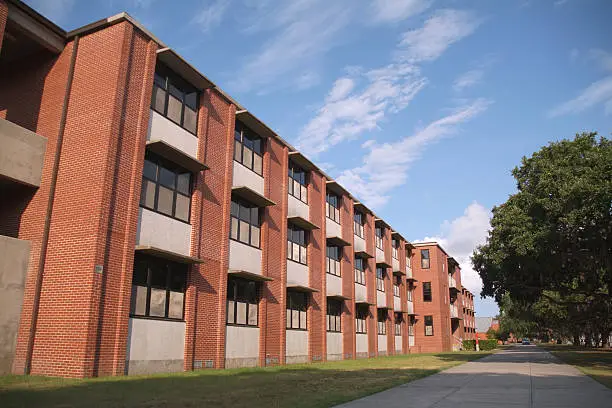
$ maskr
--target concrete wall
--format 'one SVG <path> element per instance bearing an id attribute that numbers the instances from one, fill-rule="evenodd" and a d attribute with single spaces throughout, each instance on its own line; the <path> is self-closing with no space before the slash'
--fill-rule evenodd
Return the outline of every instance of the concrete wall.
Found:
<path id="1" fill-rule="evenodd" d="M 409 314 L 413 314 L 414 312 L 414 305 L 413 301 L 408 301 L 407 303 L 408 309 L 407 307 L 407 311 Z"/>
<path id="2" fill-rule="evenodd" d="M 185 336 L 185 322 L 129 318 L 126 362 L 127 374 L 148 374 L 158 372 L 167 372 L 182 371 L 183 367 Z"/>
<path id="3" fill-rule="evenodd" d="M 385 262 L 386 260 L 384 251 L 378 248 L 376 248 L 376 255 L 375 253 L 376 262 Z"/>
<path id="4" fill-rule="evenodd" d="M 233 186 L 244 186 L 248 187 L 263 196 L 264 195 L 264 178 L 241 164 L 233 160 Z"/>
<path id="5" fill-rule="evenodd" d="M 305 330 L 292 330 L 288 329 L 286 332 L 286 363 L 289 364 L 303 363 L 308 362 L 308 332 Z"/>
<path id="6" fill-rule="evenodd" d="M 191 225 L 144 208 L 139 208 L 139 214 L 136 238 L 136 245 L 147 246 L 151 246 L 179 254 L 189 256 L 190 254 L 190 240 L 192 228 Z"/>
<path id="7" fill-rule="evenodd" d="M 387 305 L 387 299 L 386 292 L 382 292 L 377 290 L 376 292 L 377 298 L 377 307 L 386 307 Z"/>
<path id="8" fill-rule="evenodd" d="M 395 296 L 393 297 L 394 303 L 394 311 L 400 312 L 402 310 L 401 303 L 401 298 L 397 296 Z"/>
<path id="9" fill-rule="evenodd" d="M 359 252 L 363 251 L 366 252 L 366 244 L 364 239 L 356 235 L 354 235 L 354 250 L 355 252 Z"/>
<path id="10" fill-rule="evenodd" d="M 386 355 L 387 349 L 387 344 L 388 340 L 387 339 L 387 335 L 378 335 L 378 351 L 380 355 L 381 351 L 383 353 L 385 353 L 381 355 Z"/>
<path id="11" fill-rule="evenodd" d="M 330 219 L 326 217 L 326 236 L 329 237 L 342 237 L 342 229 L 341 225 Z"/>
<path id="12" fill-rule="evenodd" d="M 343 351 L 342 346 L 342 333 L 331 332 L 327 332 L 327 360 L 341 360 Z"/>
<path id="13" fill-rule="evenodd" d="M 402 350 L 402 336 L 395 335 L 394 337 L 394 341 L 396 354 L 401 354 Z"/>
<path id="14" fill-rule="evenodd" d="M 367 301 L 367 289 L 365 285 L 357 284 L 355 284 L 355 301 L 358 302 L 363 302 Z"/>
<path id="15" fill-rule="evenodd" d="M 342 295 L 342 278 L 328 273 L 326 275 L 326 287 L 327 295 L 329 296 L 338 295 Z"/>
<path id="16" fill-rule="evenodd" d="M 309 279 L 308 266 L 287 259 L 287 283 L 291 285 L 291 283 L 305 286 L 309 286 Z"/>
<path id="17" fill-rule="evenodd" d="M 23 300 L 25 282 L 30 254 L 30 242 L 0 235 L 0 375 L 10 373 L 15 351 L 19 323 Z"/>
<path id="18" fill-rule="evenodd" d="M 398 259 L 394 258 L 392 258 L 392 270 L 395 271 L 400 271 L 400 263 Z"/>
<path id="19" fill-rule="evenodd" d="M 415 345 L 415 336 L 409 336 L 409 347 L 414 347 Z"/>
<path id="20" fill-rule="evenodd" d="M 235 326 L 226 326 L 226 355 L 225 368 L 250 367 L 258 366 L 259 354 L 259 343 L 260 329 L 257 327 Z"/>
<path id="21" fill-rule="evenodd" d="M 0 176 L 25 184 L 38 187 L 40 185 L 45 152 L 46 151 L 47 139 L 18 125 L 4 119 L 0 118 L 0 164 Z"/>
<path id="22" fill-rule="evenodd" d="M 150 112 L 148 133 L 147 134 L 147 141 L 163 141 L 184 153 L 194 158 L 197 158 L 198 138 L 170 120 L 151 109 Z"/>
<path id="23" fill-rule="evenodd" d="M 307 220 L 309 220 L 309 205 L 299 200 L 292 195 L 288 195 L 288 217 L 298 216 Z"/>
<path id="24" fill-rule="evenodd" d="M 261 250 L 236 241 L 230 240 L 229 251 L 229 269 L 242 270 L 261 275 L 262 274 L 261 265 Z"/>
<path id="25" fill-rule="evenodd" d="M 356 357 L 359 358 L 367 358 L 368 356 L 368 337 L 367 333 L 357 333 L 356 336 Z"/>

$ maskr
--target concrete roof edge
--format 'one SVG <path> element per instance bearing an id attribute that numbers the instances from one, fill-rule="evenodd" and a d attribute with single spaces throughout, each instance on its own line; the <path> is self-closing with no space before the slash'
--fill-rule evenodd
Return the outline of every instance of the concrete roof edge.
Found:
<path id="1" fill-rule="evenodd" d="M 53 31 L 57 34 L 65 38 L 66 36 L 66 31 L 56 24 L 20 0 L 7 0 L 7 3 L 16 7 L 38 22 L 40 24 L 45 26 Z"/>

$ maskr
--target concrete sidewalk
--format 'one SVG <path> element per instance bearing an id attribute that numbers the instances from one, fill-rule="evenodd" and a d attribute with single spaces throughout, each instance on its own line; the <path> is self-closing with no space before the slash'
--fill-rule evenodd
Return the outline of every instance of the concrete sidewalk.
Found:
<path id="1" fill-rule="evenodd" d="M 564 363 L 546 351 L 534 346 L 516 346 L 482 359 L 464 364 L 434 375 L 338 406 L 344 408 L 363 408 L 367 407 L 388 408 L 410 407 L 419 408 L 435 407 L 440 408 L 528 407 L 567 408 L 573 407 L 588 408 L 612 408 L 612 390 L 583 374 L 575 368 Z"/>

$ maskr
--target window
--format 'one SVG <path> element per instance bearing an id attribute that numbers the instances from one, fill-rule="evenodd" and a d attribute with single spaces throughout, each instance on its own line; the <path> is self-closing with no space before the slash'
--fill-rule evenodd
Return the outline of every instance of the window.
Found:
<path id="1" fill-rule="evenodd" d="M 421 251 L 421 268 L 424 269 L 429 269 L 430 267 L 430 256 L 429 251 L 428 249 L 424 249 L 422 250 Z"/>
<path id="2" fill-rule="evenodd" d="M 300 200 L 305 203 L 308 203 L 307 196 L 307 172 L 296 165 L 290 162 L 289 164 L 288 173 L 289 180 L 288 181 L 288 190 L 289 194 Z"/>
<path id="3" fill-rule="evenodd" d="M 341 276 L 340 258 L 341 256 L 341 248 L 337 246 L 326 246 L 326 262 L 327 260 L 326 272 L 336 276 Z"/>
<path id="4" fill-rule="evenodd" d="M 377 331 L 379 335 L 383 335 L 386 334 L 386 322 L 387 316 L 388 314 L 386 309 L 377 309 Z"/>
<path id="5" fill-rule="evenodd" d="M 406 257 L 406 266 L 407 268 L 411 268 L 411 258 L 408 254 Z"/>
<path id="6" fill-rule="evenodd" d="M 326 198 L 326 214 L 328 218 L 336 222 L 336 223 L 340 223 L 340 201 L 339 197 L 331 193 L 327 193 Z"/>
<path id="7" fill-rule="evenodd" d="M 259 208 L 247 202 L 234 198 L 232 198 L 231 207 L 231 218 L 230 238 L 248 245 L 258 248 L 260 247 L 260 223 Z"/>
<path id="8" fill-rule="evenodd" d="M 183 320 L 184 314 L 184 302 L 187 278 L 187 265 L 148 256 L 136 254 L 134 261 L 130 316 Z"/>
<path id="9" fill-rule="evenodd" d="M 237 121 L 235 127 L 234 156 L 234 160 L 240 163 L 261 176 L 263 173 L 263 139 L 261 138 Z"/>
<path id="10" fill-rule="evenodd" d="M 408 291 L 407 289 L 407 301 L 413 301 L 413 292 L 410 288 Z"/>
<path id="11" fill-rule="evenodd" d="M 431 302 L 432 300 L 432 293 L 431 282 L 424 282 L 423 285 L 423 301 L 426 302 Z"/>
<path id="12" fill-rule="evenodd" d="M 414 320 L 411 319 L 408 328 L 408 332 L 409 336 L 413 336 L 415 335 L 414 330 Z"/>
<path id="13" fill-rule="evenodd" d="M 342 306 L 342 302 L 338 300 L 332 299 L 327 299 L 327 331 L 332 332 L 341 332 L 341 322 Z"/>
<path id="14" fill-rule="evenodd" d="M 307 293 L 292 291 L 287 291 L 287 305 L 286 328 L 289 329 L 295 329 L 306 330 L 307 326 Z"/>
<path id="15" fill-rule="evenodd" d="M 400 297 L 400 290 L 401 282 L 401 278 L 400 276 L 396 276 L 394 277 L 393 292 L 394 296 L 399 297 Z"/>
<path id="16" fill-rule="evenodd" d="M 395 320 L 394 321 L 394 333 L 397 337 L 398 336 L 402 335 L 402 324 L 403 320 L 401 312 L 395 312 L 394 315 Z"/>
<path id="17" fill-rule="evenodd" d="M 392 242 L 392 255 L 394 259 L 399 259 L 398 255 L 399 249 L 400 241 L 396 239 L 395 238 Z"/>
<path id="18" fill-rule="evenodd" d="M 375 237 L 376 247 L 382 250 L 384 249 L 383 245 L 384 235 L 384 228 L 382 227 L 376 227 L 375 232 Z"/>
<path id="19" fill-rule="evenodd" d="M 365 285 L 365 262 L 363 258 L 355 257 L 355 263 L 354 261 L 355 269 L 355 283 L 362 284 L 360 285 Z"/>
<path id="20" fill-rule="evenodd" d="M 383 268 L 377 266 L 376 271 L 376 287 L 379 291 L 383 292 L 385 291 L 385 287 L 384 283 L 385 275 L 386 274 Z"/>
<path id="21" fill-rule="evenodd" d="M 155 72 L 151 106 L 154 110 L 195 135 L 197 132 L 197 117 L 199 94 L 195 88 L 161 64 L 158 64 Z"/>
<path id="22" fill-rule="evenodd" d="M 147 152 L 144 163 L 140 202 L 140 206 L 188 223 L 190 219 L 191 187 L 191 173 L 160 158 L 153 154 Z"/>
<path id="23" fill-rule="evenodd" d="M 424 316 L 424 322 L 425 332 L 425 336 L 433 336 L 434 333 L 433 328 L 433 316 L 429 315 L 430 316 Z"/>
<path id="24" fill-rule="evenodd" d="M 367 305 L 359 304 L 356 308 L 356 322 L 355 326 L 356 330 L 356 333 L 367 333 L 367 318 L 369 314 L 369 309 Z"/>
<path id="25" fill-rule="evenodd" d="M 227 324 L 235 325 L 258 326 L 258 306 L 257 283 L 253 281 L 249 281 L 244 279 L 229 277 L 227 287 Z"/>
<path id="26" fill-rule="evenodd" d="M 292 260 L 299 263 L 306 265 L 307 263 L 307 233 L 305 230 L 295 226 L 291 224 L 288 224 L 288 251 L 287 255 L 288 259 Z"/>
<path id="27" fill-rule="evenodd" d="M 364 218 L 363 214 L 359 212 L 355 212 L 354 215 L 354 234 L 362 238 L 364 238 Z"/>

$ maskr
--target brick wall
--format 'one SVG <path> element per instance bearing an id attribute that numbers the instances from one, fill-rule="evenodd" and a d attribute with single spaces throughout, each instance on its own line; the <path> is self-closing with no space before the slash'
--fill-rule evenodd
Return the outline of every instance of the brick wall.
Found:
<path id="1" fill-rule="evenodd" d="M 354 359 L 356 346 L 355 325 L 355 304 L 354 253 L 353 210 L 353 201 L 348 195 L 343 195 L 342 199 L 341 220 L 343 238 L 352 244 L 343 248 L 343 255 L 341 261 L 341 271 L 343 295 L 351 299 L 343 301 L 344 305 L 341 320 L 341 325 L 343 336 L 343 358 Z"/>
<path id="2" fill-rule="evenodd" d="M 8 16 L 8 7 L 5 1 L 4 0 L 0 0 L 0 51 L 2 48 L 2 46 L 5 29 L 6 23 Z"/>
<path id="3" fill-rule="evenodd" d="M 318 291 L 311 294 L 307 317 L 307 324 L 309 336 L 309 360 L 314 361 L 319 361 L 326 358 L 326 323 L 325 319 L 326 307 L 326 277 L 325 260 L 326 242 L 325 219 L 325 178 L 317 172 L 310 172 L 311 181 L 308 187 L 308 196 L 310 212 L 310 221 L 321 227 L 310 234 L 311 240 L 308 250 L 310 277 L 310 286 Z"/>
<path id="4" fill-rule="evenodd" d="M 366 281 L 366 285 L 368 300 L 370 304 L 369 309 L 369 315 L 367 321 L 367 326 L 369 353 L 370 357 L 376 356 L 378 352 L 377 319 L 377 312 L 376 301 L 377 297 L 376 290 L 376 262 L 375 255 L 376 251 L 375 242 L 375 222 L 373 214 L 369 213 L 365 214 L 366 221 L 364 230 L 366 245 L 366 252 L 373 256 L 367 260 Z"/>

